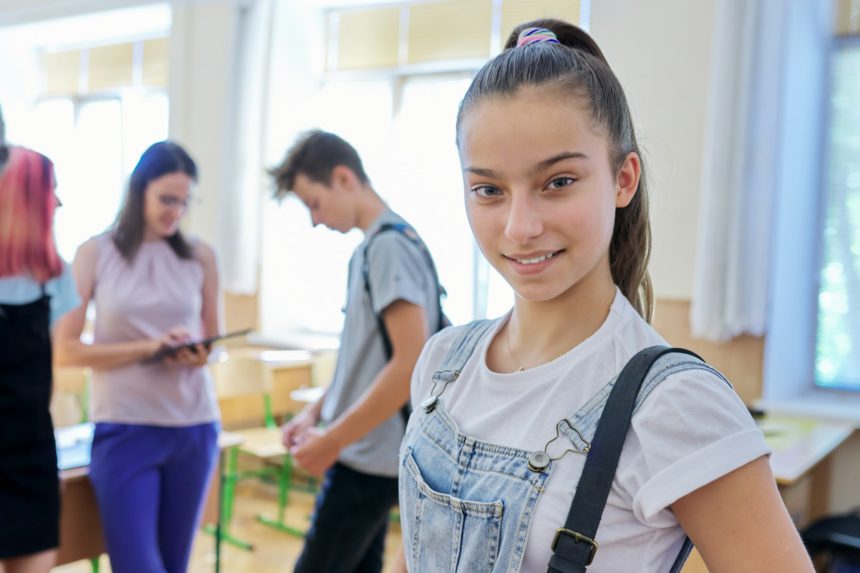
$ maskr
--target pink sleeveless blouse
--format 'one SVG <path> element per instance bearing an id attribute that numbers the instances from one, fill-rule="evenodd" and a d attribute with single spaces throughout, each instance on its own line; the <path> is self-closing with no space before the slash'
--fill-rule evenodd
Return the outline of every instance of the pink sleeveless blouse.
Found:
<path id="1" fill-rule="evenodd" d="M 108 232 L 97 237 L 98 252 L 93 300 L 95 304 L 94 343 L 102 343 L 135 341 L 147 338 L 160 338 L 174 326 L 185 326 L 196 338 L 202 335 L 201 312 L 202 304 L 203 268 L 196 259 L 180 259 L 165 241 L 144 242 L 131 262 L 125 260 L 114 244 Z M 113 369 L 93 369 L 90 417 L 93 421 L 163 426 L 186 426 L 215 421 L 220 417 L 209 368 L 133 364 Z"/>

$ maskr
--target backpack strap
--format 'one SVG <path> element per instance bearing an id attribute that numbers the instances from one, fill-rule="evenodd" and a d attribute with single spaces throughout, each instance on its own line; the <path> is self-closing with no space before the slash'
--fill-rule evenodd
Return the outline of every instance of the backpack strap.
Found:
<path id="1" fill-rule="evenodd" d="M 698 357 L 695 353 L 684 349 L 655 346 L 640 351 L 625 365 L 611 391 L 601 416 L 564 526 L 558 529 L 552 544 L 553 554 L 549 562 L 548 573 L 583 573 L 592 561 L 598 548 L 595 537 L 616 471 L 627 434 L 639 391 L 655 361 L 663 355 L 674 352 L 683 353 Z M 692 547 L 691 541 L 687 538 L 672 568 L 673 572 L 680 569 Z"/>
<path id="2" fill-rule="evenodd" d="M 415 231 L 408 225 L 401 223 L 385 223 L 366 241 L 363 251 L 362 269 L 364 286 L 369 298 L 373 310 L 373 297 L 370 280 L 369 249 L 374 240 L 383 233 L 391 231 L 397 232 L 411 242 L 422 254 L 431 272 L 436 289 L 437 319 L 438 323 L 433 333 L 437 332 L 447 326 L 441 306 L 441 300 L 444 290 L 440 284 L 433 260 L 426 246 Z M 381 313 L 374 313 L 377 324 L 377 329 L 382 338 L 386 361 L 390 361 L 393 354 L 393 348 Z M 399 410 L 405 426 L 411 413 L 409 401 Z"/>

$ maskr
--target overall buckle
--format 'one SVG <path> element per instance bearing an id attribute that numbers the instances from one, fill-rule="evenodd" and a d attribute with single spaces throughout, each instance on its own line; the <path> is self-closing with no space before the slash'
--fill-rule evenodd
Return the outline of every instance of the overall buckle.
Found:
<path id="1" fill-rule="evenodd" d="M 591 564 L 598 548 L 598 543 L 594 540 L 570 529 L 562 528 L 558 528 L 551 546 L 553 553 L 555 551 L 562 534 L 566 535 L 572 538 L 575 543 L 585 543 L 590 545 L 590 550 L 586 565 L 586 566 Z"/>

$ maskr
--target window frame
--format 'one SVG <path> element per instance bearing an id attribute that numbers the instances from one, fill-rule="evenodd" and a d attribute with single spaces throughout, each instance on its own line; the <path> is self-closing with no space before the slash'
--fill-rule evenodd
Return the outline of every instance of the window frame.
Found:
<path id="1" fill-rule="evenodd" d="M 825 248 L 825 233 L 826 219 L 830 202 L 831 173 L 829 169 L 833 153 L 830 137 L 833 119 L 832 97 L 836 88 L 836 79 L 834 73 L 834 64 L 840 52 L 851 49 L 860 51 L 860 36 L 835 36 L 829 45 L 825 58 L 826 82 L 823 90 L 825 106 L 822 111 L 821 146 L 819 156 L 819 170 L 820 190 L 817 196 L 816 224 L 814 236 L 815 242 L 815 255 L 814 291 L 815 297 L 812 301 L 813 317 L 813 342 L 811 367 L 808 374 L 813 391 L 818 392 L 835 393 L 860 396 L 860 387 L 854 388 L 844 384 L 824 385 L 819 383 L 817 371 L 819 331 L 821 312 L 820 298 L 822 291 L 822 276 L 826 257 Z M 860 346 L 860 340 L 858 340 L 856 346 Z M 860 305 L 860 300 L 855 301 Z"/>

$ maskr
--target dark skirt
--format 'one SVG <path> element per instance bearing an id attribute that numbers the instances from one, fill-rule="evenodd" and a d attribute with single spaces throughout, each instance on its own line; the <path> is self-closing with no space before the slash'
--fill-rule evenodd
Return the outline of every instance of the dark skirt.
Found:
<path id="1" fill-rule="evenodd" d="M 54 548 L 59 545 L 59 515 L 60 503 L 56 448 L 49 409 L 52 378 L 51 351 L 49 329 L 50 298 L 44 296 L 35 302 L 23 305 L 0 304 L 0 559 L 22 556 Z"/>

